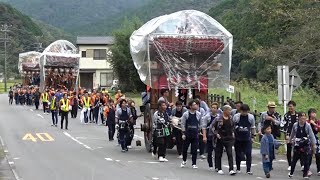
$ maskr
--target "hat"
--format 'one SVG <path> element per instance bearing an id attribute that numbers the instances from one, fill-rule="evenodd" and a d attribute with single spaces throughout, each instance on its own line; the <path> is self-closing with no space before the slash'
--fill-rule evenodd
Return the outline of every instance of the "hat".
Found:
<path id="1" fill-rule="evenodd" d="M 273 108 L 277 107 L 275 103 L 276 102 L 270 101 L 269 100 L 267 107 L 272 108 Z"/>

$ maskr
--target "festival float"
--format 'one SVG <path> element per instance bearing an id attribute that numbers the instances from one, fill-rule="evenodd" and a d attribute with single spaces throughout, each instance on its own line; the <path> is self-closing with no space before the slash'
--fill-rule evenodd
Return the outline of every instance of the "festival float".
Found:
<path id="1" fill-rule="evenodd" d="M 31 86 L 31 85 L 35 86 L 39 86 L 40 84 L 40 60 L 41 53 L 33 51 L 29 52 L 21 53 L 19 55 L 18 69 L 20 74 L 21 74 L 23 81 L 23 85 Z"/>
<path id="2" fill-rule="evenodd" d="M 157 109 L 157 103 L 160 96 L 161 89 L 169 89 L 170 94 L 169 101 L 171 102 L 182 101 L 184 105 L 187 105 L 188 101 L 198 94 L 202 100 L 206 100 L 209 88 L 225 88 L 229 87 L 233 39 L 232 34 L 225 29 L 221 24 L 207 14 L 193 10 L 185 10 L 171 14 L 158 17 L 151 20 L 133 33 L 130 38 L 130 49 L 133 61 L 141 80 L 147 87 L 146 91 L 150 97 L 141 108 L 144 112 L 144 123 L 140 126 L 143 132 L 147 151 L 151 152 L 152 148 L 153 129 L 152 125 L 153 119 L 153 114 Z M 173 140 L 168 143 L 168 148 L 174 148 L 174 142 Z M 172 125 L 179 129 L 177 124 Z"/>
<path id="3" fill-rule="evenodd" d="M 43 52 L 40 59 L 40 76 L 41 84 L 40 88 L 43 90 L 47 88 L 62 89 L 74 90 L 77 86 L 79 73 L 79 65 L 80 55 L 77 49 L 71 42 L 64 40 L 58 40 L 49 45 Z"/>

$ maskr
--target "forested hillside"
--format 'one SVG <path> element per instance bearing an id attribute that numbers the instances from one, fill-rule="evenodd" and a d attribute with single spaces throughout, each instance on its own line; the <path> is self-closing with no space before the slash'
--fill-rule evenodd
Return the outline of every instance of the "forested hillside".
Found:
<path id="1" fill-rule="evenodd" d="M 44 48 L 54 41 L 61 38 L 66 38 L 72 40 L 70 36 L 66 35 L 65 33 L 58 29 L 45 24 L 39 21 L 35 22 L 30 18 L 17 10 L 6 4 L 0 3 L 0 25 L 7 23 L 11 26 L 9 29 L 8 35 L 10 39 L 7 44 L 8 46 L 7 50 L 8 58 L 7 64 L 9 76 L 15 75 L 18 71 L 17 66 L 19 53 L 36 50 L 37 44 L 35 43 L 43 43 L 42 47 Z M 0 72 L 3 72 L 4 58 L 4 44 L 2 41 L 0 44 Z M 4 34 L 0 31 L 0 38 L 4 38 Z"/>
<path id="2" fill-rule="evenodd" d="M 271 80 L 276 82 L 276 65 L 288 64 L 291 68 L 297 68 L 304 81 L 305 84 L 319 89 L 320 75 L 319 66 L 320 68 L 320 5 L 319 1 L 309 0 L 270 0 L 266 1 L 256 0 L 225 0 L 217 6 L 211 9 L 209 14 L 215 18 L 231 32 L 234 36 L 233 73 L 232 77 L 236 79 L 243 78 L 255 79 L 259 81 L 266 82 Z"/>

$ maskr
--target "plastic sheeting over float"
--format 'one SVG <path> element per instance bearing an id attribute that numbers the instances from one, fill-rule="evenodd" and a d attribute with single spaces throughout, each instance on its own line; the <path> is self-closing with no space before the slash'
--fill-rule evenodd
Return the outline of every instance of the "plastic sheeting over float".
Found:
<path id="1" fill-rule="evenodd" d="M 18 69 L 20 74 L 26 76 L 24 75 L 38 73 L 40 72 L 40 59 L 41 53 L 34 51 L 29 51 L 31 52 L 20 53 L 19 56 Z"/>
<path id="2" fill-rule="evenodd" d="M 207 14 L 193 10 L 186 10 L 158 17 L 151 20 L 133 33 L 130 38 L 130 48 L 133 61 L 141 80 L 148 86 L 155 89 L 169 88 L 170 89 L 193 89 L 206 90 L 209 88 L 223 88 L 228 87 L 230 79 L 230 75 L 233 39 L 232 35 L 218 22 Z"/>
<path id="3" fill-rule="evenodd" d="M 40 59 L 40 63 L 41 69 L 40 73 L 41 77 L 41 89 L 47 88 L 44 86 L 52 86 L 54 83 L 55 85 L 60 82 L 53 82 L 58 79 L 71 77 L 72 79 L 78 80 L 80 55 L 77 49 L 71 42 L 64 40 L 58 40 L 49 45 L 43 52 Z M 68 82 L 68 88 L 77 87 L 77 83 L 73 80 L 71 84 Z M 52 83 L 47 84 L 51 81 Z"/>

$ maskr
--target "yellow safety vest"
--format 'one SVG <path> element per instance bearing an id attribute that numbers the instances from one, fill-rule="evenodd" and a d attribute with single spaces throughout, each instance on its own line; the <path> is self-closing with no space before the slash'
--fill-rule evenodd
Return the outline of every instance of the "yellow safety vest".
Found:
<path id="1" fill-rule="evenodd" d="M 42 102 L 48 102 L 48 93 L 43 93 L 42 96 Z"/>
<path id="2" fill-rule="evenodd" d="M 90 106 L 90 97 L 87 98 L 87 101 L 85 97 L 84 96 L 84 106 L 85 108 L 89 108 Z"/>
<path id="3" fill-rule="evenodd" d="M 56 97 L 54 96 L 51 101 L 51 104 L 50 109 L 52 110 L 56 110 L 55 101 L 56 101 Z"/>
<path id="4" fill-rule="evenodd" d="M 69 110 L 69 100 L 67 99 L 66 103 L 64 99 L 61 99 L 62 102 L 64 107 L 60 109 L 63 110 L 61 111 L 68 112 Z"/>

